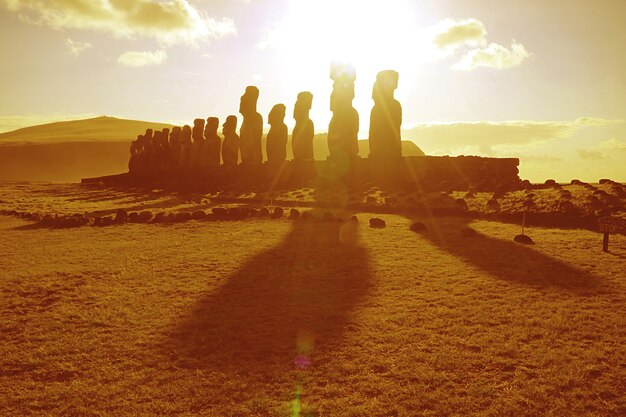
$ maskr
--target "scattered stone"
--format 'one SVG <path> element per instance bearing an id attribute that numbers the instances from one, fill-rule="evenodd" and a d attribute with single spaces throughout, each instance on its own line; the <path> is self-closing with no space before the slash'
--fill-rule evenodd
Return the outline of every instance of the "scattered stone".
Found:
<path id="1" fill-rule="evenodd" d="M 190 220 L 191 220 L 191 213 L 187 212 L 177 212 L 179 213 L 175 213 L 175 216 L 174 221 L 178 223 L 186 222 Z"/>
<path id="2" fill-rule="evenodd" d="M 516 235 L 513 240 L 518 243 L 527 245 L 531 245 L 535 243 L 534 242 L 529 236 L 522 234 L 518 234 L 520 235 Z"/>
<path id="3" fill-rule="evenodd" d="M 125 210 L 121 209 L 118 209 L 115 216 L 114 221 L 117 224 L 121 224 L 125 223 L 128 219 L 128 214 Z"/>
<path id="4" fill-rule="evenodd" d="M 99 227 L 103 226 L 103 221 L 102 217 L 98 217 L 100 216 L 96 217 L 95 217 L 93 222 L 93 226 L 95 226 Z M 50 225 L 54 225 L 54 219 L 52 219 L 52 224 Z M 51 216 L 47 216 L 45 217 L 50 217 L 51 219 Z"/>
<path id="5" fill-rule="evenodd" d="M 568 213 L 572 212 L 576 210 L 576 207 L 571 201 L 567 200 L 560 200 L 558 204 L 559 210 L 562 212 Z"/>
<path id="6" fill-rule="evenodd" d="M 292 208 L 289 213 L 288 219 L 290 220 L 294 220 L 299 218 L 300 216 L 300 214 L 298 210 Z"/>
<path id="7" fill-rule="evenodd" d="M 143 211 L 139 214 L 138 218 L 138 222 L 141 223 L 146 223 L 150 222 L 153 218 L 153 214 L 149 211 Z"/>
<path id="8" fill-rule="evenodd" d="M 167 217 L 166 213 L 164 212 L 160 212 L 156 214 L 152 221 L 152 223 L 163 223 L 166 221 Z"/>
<path id="9" fill-rule="evenodd" d="M 102 217 L 102 226 L 110 226 L 114 224 L 114 220 L 113 218 L 109 216 L 104 216 L 106 217 Z"/>
<path id="10" fill-rule="evenodd" d="M 269 208 L 263 207 L 259 209 L 259 217 L 268 217 L 270 214 Z"/>
<path id="11" fill-rule="evenodd" d="M 221 218 L 226 217 L 227 213 L 227 209 L 222 207 L 214 207 L 216 208 L 212 208 L 212 212 L 216 217 Z"/>
<path id="12" fill-rule="evenodd" d="M 535 202 L 531 199 L 528 199 L 524 201 L 523 206 L 527 208 L 532 208 L 536 207 L 536 206 Z"/>
<path id="13" fill-rule="evenodd" d="M 132 223 L 139 223 L 139 214 L 136 212 L 131 212 L 129 215 L 129 222 Z"/>
<path id="14" fill-rule="evenodd" d="M 45 215 L 40 222 L 41 225 L 46 227 L 50 227 L 54 226 L 55 222 L 55 218 L 50 215 Z"/>
<path id="15" fill-rule="evenodd" d="M 371 218 L 369 221 L 370 227 L 373 228 L 384 228 L 386 227 L 386 223 L 383 219 L 379 218 Z"/>
<path id="16" fill-rule="evenodd" d="M 279 219 L 283 217 L 284 213 L 284 209 L 281 207 L 275 207 L 272 214 L 272 218 L 275 219 Z"/>
<path id="17" fill-rule="evenodd" d="M 466 237 L 477 237 L 478 235 L 478 233 L 473 229 L 469 227 L 464 227 L 466 228 L 461 229 L 460 234 L 461 236 Z"/>
<path id="18" fill-rule="evenodd" d="M 494 197 L 487 202 L 487 209 L 491 211 L 500 211 L 501 208 L 499 203 Z"/>
<path id="19" fill-rule="evenodd" d="M 205 219 L 207 215 L 205 211 L 201 210 L 197 210 L 192 213 L 191 218 L 194 220 L 203 220 Z"/>
<path id="20" fill-rule="evenodd" d="M 410 229 L 412 231 L 418 233 L 427 231 L 427 228 L 425 224 L 421 222 L 415 222 L 411 224 Z"/>

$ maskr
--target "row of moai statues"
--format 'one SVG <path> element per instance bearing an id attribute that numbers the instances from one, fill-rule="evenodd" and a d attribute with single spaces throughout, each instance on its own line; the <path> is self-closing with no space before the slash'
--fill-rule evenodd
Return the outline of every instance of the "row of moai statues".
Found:
<path id="1" fill-rule="evenodd" d="M 237 135 L 237 116 L 229 115 L 222 127 L 223 138 L 218 135 L 219 120 L 215 117 L 194 120 L 193 128 L 188 125 L 155 131 L 149 129 L 131 144 L 129 170 L 133 172 L 160 169 L 217 167 L 222 163 L 226 166 L 236 166 L 240 159 L 242 164 L 261 164 L 263 160 L 262 148 L 263 118 L 257 111 L 259 92 L 258 87 L 248 86 L 241 98 L 239 111 L 244 120 Z M 328 145 L 331 158 L 358 158 L 359 115 L 352 105 L 356 76 L 353 68 L 348 65 L 333 65 L 331 69 L 331 78 L 334 82 L 330 102 L 330 108 L 333 114 L 328 130 Z M 373 88 L 372 97 L 375 103 L 370 115 L 370 157 L 401 157 L 401 143 L 400 128 L 402 120 L 401 104 L 393 96 L 398 83 L 398 72 L 390 70 L 379 72 Z M 292 150 L 295 161 L 312 161 L 314 157 L 313 143 L 314 133 L 314 124 L 309 115 L 312 106 L 313 96 L 310 92 L 300 92 L 292 112 L 296 123 L 292 133 Z M 284 162 L 287 157 L 288 128 L 285 123 L 286 107 L 283 103 L 273 107 L 268 116 L 270 129 L 267 135 L 266 150 L 268 164 L 278 164 Z"/>

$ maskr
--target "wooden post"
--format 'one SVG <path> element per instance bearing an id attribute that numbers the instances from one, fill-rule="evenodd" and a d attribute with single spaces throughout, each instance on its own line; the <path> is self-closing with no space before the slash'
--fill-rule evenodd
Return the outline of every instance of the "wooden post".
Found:
<path id="1" fill-rule="evenodd" d="M 609 233 L 607 232 L 605 232 L 603 236 L 603 252 L 608 252 L 609 238 Z"/>

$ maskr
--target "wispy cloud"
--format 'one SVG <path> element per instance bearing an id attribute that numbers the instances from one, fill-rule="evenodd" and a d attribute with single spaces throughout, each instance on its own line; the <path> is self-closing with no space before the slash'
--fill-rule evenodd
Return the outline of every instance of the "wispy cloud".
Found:
<path id="1" fill-rule="evenodd" d="M 484 23 L 474 18 L 458 20 L 447 19 L 439 23 L 433 41 L 438 48 L 445 49 L 455 49 L 460 46 L 467 45 L 477 46 L 486 43 L 487 31 Z"/>
<path id="2" fill-rule="evenodd" d="M 185 0 L 154 1 L 150 0 L 0 0 L 1 4 L 17 14 L 25 21 L 49 26 L 56 29 L 77 29 L 102 31 L 118 37 L 130 38 L 137 37 L 152 37 L 166 45 L 184 42 L 192 44 L 202 40 L 215 39 L 236 33 L 236 28 L 232 19 L 211 17 L 201 12 Z"/>
<path id="3" fill-rule="evenodd" d="M 168 56 L 166 50 L 157 50 L 155 51 L 129 51 L 124 53 L 118 57 L 118 62 L 123 65 L 131 67 L 141 67 L 155 65 L 161 65 L 167 60 Z"/>
<path id="4" fill-rule="evenodd" d="M 79 55 L 86 50 L 92 48 L 93 46 L 92 44 L 88 42 L 83 42 L 75 41 L 71 40 L 73 39 L 67 38 L 65 42 L 65 43 L 69 50 L 71 54 L 78 56 Z"/>
<path id="5" fill-rule="evenodd" d="M 514 41 L 510 48 L 494 43 L 489 44 L 485 47 L 470 50 L 462 57 L 460 61 L 452 66 L 452 69 L 461 70 L 471 70 L 482 67 L 501 69 L 506 69 L 516 67 L 522 64 L 531 55 L 522 44 Z"/>

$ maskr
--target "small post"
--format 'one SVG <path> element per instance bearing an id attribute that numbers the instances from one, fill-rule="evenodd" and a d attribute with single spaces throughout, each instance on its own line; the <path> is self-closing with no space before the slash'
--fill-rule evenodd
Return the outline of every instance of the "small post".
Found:
<path id="1" fill-rule="evenodd" d="M 604 232 L 603 239 L 603 252 L 608 252 L 609 238 L 609 234 L 608 232 Z"/>
<path id="2" fill-rule="evenodd" d="M 522 226 L 522 230 L 521 234 L 524 235 L 525 227 L 526 213 L 523 214 Z"/>

